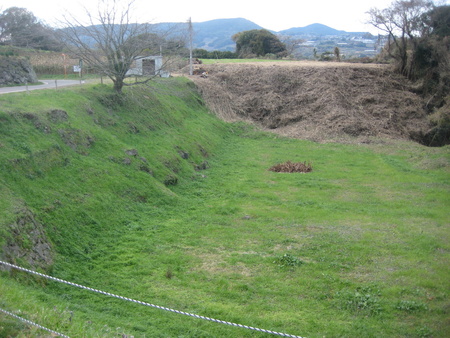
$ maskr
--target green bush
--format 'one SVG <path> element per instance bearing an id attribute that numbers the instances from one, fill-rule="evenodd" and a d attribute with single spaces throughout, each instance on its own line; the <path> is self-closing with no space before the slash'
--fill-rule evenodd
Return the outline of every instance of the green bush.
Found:
<path id="1" fill-rule="evenodd" d="M 381 306 L 380 297 L 381 294 L 379 290 L 372 287 L 359 287 L 354 291 L 345 291 L 337 292 L 335 296 L 337 300 L 339 308 L 349 310 L 356 313 L 360 313 L 366 315 L 378 315 L 383 312 L 383 307 Z"/>
<path id="2" fill-rule="evenodd" d="M 300 266 L 304 263 L 301 260 L 287 253 L 280 257 L 275 260 L 274 263 L 275 263 L 280 267 L 287 267 L 291 268 Z"/>
<path id="3" fill-rule="evenodd" d="M 422 311 L 427 310 L 427 306 L 424 304 L 420 302 L 413 301 L 407 300 L 402 300 L 397 303 L 396 308 L 397 309 L 402 311 L 409 312 Z"/>

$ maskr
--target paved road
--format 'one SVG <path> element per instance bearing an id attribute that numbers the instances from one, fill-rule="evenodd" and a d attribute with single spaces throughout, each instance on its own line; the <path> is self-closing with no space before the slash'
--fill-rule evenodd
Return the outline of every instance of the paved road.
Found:
<path id="1" fill-rule="evenodd" d="M 39 80 L 44 84 L 38 85 L 32 85 L 28 86 L 28 90 L 49 89 L 53 89 L 66 86 L 79 85 L 81 80 Z M 12 93 L 17 92 L 22 92 L 27 90 L 27 86 L 17 86 L 13 87 L 0 87 L 0 94 Z M 84 81 L 81 82 L 82 83 L 84 83 Z"/>

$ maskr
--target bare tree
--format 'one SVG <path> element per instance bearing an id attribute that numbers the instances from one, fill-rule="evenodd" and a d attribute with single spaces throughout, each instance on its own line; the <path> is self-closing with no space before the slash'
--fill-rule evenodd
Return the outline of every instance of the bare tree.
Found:
<path id="1" fill-rule="evenodd" d="M 395 0 L 390 7 L 381 10 L 376 8 L 370 9 L 367 13 L 370 17 L 368 23 L 382 31 L 387 33 L 389 40 L 387 48 L 390 56 L 399 61 L 399 69 L 402 74 L 407 75 L 408 53 L 408 47 L 410 43 L 415 48 L 419 38 L 423 35 L 422 22 L 423 15 L 433 9 L 434 5 L 433 1 L 427 0 Z"/>
<path id="2" fill-rule="evenodd" d="M 132 21 L 132 10 L 135 0 L 124 2 L 117 0 L 99 0 L 98 10 L 94 15 L 86 9 L 87 20 L 84 24 L 73 16 L 64 19 L 64 28 L 60 30 L 63 41 L 70 52 L 112 80 L 116 91 L 120 93 L 124 85 L 128 85 L 145 82 L 149 80 L 132 83 L 124 83 L 128 72 L 137 58 L 153 53 L 160 53 L 162 46 L 167 44 L 168 31 L 164 32 L 155 25 L 148 23 L 137 23 Z M 183 47 L 183 42 L 170 44 L 172 46 Z"/>
<path id="3" fill-rule="evenodd" d="M 294 55 L 295 50 L 296 50 L 301 43 L 305 42 L 305 40 L 303 39 L 296 38 L 292 36 L 282 36 L 280 39 L 282 43 L 286 46 L 286 49 L 287 55 Z"/>

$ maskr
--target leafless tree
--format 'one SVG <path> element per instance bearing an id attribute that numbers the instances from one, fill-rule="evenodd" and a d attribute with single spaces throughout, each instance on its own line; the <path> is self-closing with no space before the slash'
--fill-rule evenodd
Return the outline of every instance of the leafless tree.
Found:
<path id="1" fill-rule="evenodd" d="M 433 1 L 427 0 L 395 0 L 388 8 L 382 9 L 373 8 L 368 11 L 369 19 L 368 23 L 388 34 L 389 42 L 387 48 L 390 56 L 399 61 L 399 69 L 401 73 L 407 75 L 408 53 L 408 46 L 411 44 L 414 48 L 423 33 L 422 25 L 423 15 L 433 9 L 434 5 Z"/>
<path id="2" fill-rule="evenodd" d="M 286 48 L 287 55 L 294 55 L 295 50 L 296 50 L 301 43 L 305 42 L 305 40 L 303 39 L 296 38 L 292 36 L 283 36 L 281 37 L 280 38 L 281 42 L 285 44 Z"/>
<path id="3" fill-rule="evenodd" d="M 168 41 L 170 33 L 173 33 L 173 26 L 164 31 L 156 25 L 148 23 L 137 23 L 132 21 L 134 0 L 129 0 L 125 2 L 118 0 L 99 0 L 97 12 L 93 14 L 86 9 L 87 20 L 84 24 L 78 19 L 72 16 L 64 18 L 64 27 L 60 31 L 66 47 L 72 54 L 81 59 L 95 69 L 110 78 L 113 82 L 115 90 L 120 93 L 124 85 L 130 85 L 145 82 L 151 79 L 132 83 L 124 83 L 135 60 L 143 55 L 160 54 L 162 46 L 170 45 L 174 49 L 184 47 L 183 36 L 177 35 L 178 42 Z"/>

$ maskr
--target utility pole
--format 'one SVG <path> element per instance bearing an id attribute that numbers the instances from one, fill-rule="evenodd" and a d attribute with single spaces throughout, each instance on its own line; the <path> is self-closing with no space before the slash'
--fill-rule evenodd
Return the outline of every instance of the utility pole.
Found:
<path id="1" fill-rule="evenodd" d="M 190 17 L 188 21 L 189 37 L 189 49 L 190 53 L 189 60 L 189 75 L 193 75 L 193 62 L 192 58 L 193 42 L 193 30 L 191 18 Z"/>

